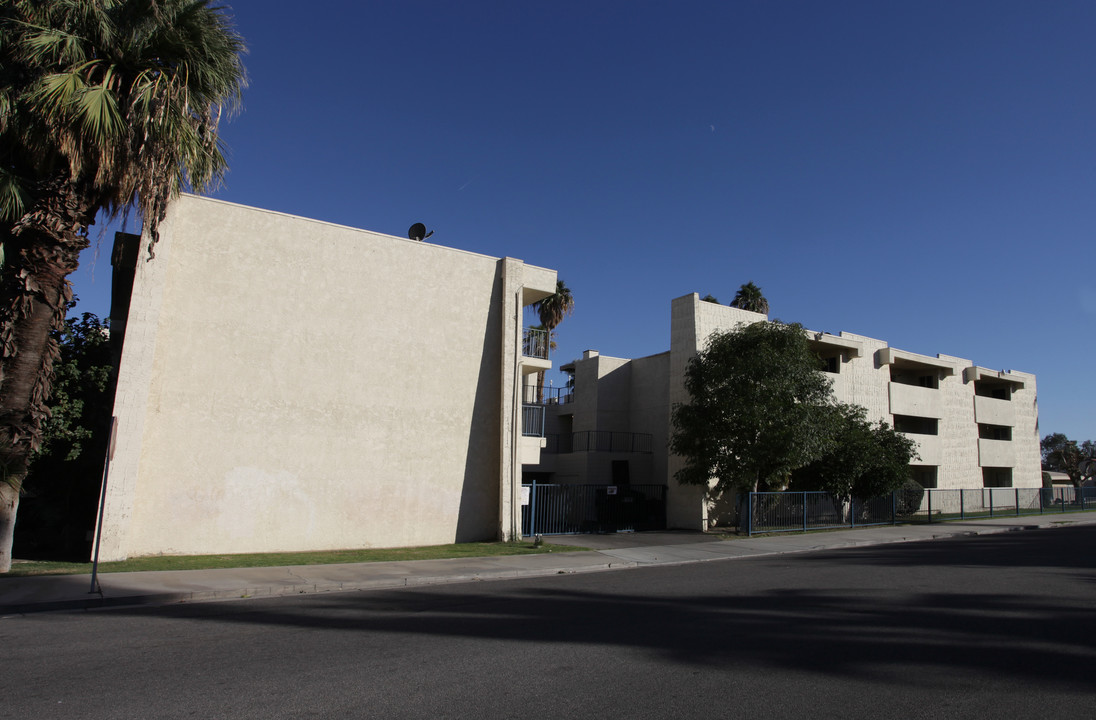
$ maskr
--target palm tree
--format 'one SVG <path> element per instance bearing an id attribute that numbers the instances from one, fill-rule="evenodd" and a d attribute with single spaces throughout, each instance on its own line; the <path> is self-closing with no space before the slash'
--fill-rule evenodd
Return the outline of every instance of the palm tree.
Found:
<path id="1" fill-rule="evenodd" d="M 565 317 L 571 315 L 574 309 L 574 300 L 571 292 L 562 280 L 557 280 L 556 292 L 532 304 L 532 308 L 538 315 L 544 327 L 550 331 L 555 329 Z"/>
<path id="2" fill-rule="evenodd" d="M 759 313 L 768 314 L 769 310 L 769 303 L 762 294 L 762 290 L 751 281 L 745 284 L 741 285 L 730 305 L 730 306 L 749 311 Z"/>
<path id="3" fill-rule="evenodd" d="M 221 180 L 226 165 L 217 131 L 222 112 L 234 110 L 246 81 L 241 59 L 245 45 L 225 14 L 204 0 L 5 0 L 0 8 L 0 216 L 0 566 L 0 573 L 10 566 L 10 538 L 28 458 L 40 441 L 57 347 L 49 331 L 62 325 L 71 290 L 66 276 L 77 268 L 79 252 L 88 246 L 87 231 L 101 209 L 113 217 L 135 207 L 149 233 L 149 260 L 169 202 L 184 188 L 205 191 Z"/>
<path id="4" fill-rule="evenodd" d="M 543 328 L 547 331 L 550 342 L 551 349 L 555 349 L 554 334 L 555 328 L 562 322 L 563 318 L 572 314 L 574 310 L 574 300 L 571 292 L 562 280 L 557 280 L 556 292 L 532 304 L 533 310 L 537 312 Z M 543 398 L 543 387 L 545 375 L 544 371 L 539 371 L 537 375 L 537 386 L 536 399 L 539 404 Z"/>

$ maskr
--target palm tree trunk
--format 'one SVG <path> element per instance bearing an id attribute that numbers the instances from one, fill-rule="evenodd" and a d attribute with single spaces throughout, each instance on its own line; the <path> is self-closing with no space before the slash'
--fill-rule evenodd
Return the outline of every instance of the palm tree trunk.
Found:
<path id="1" fill-rule="evenodd" d="M 0 573 L 9 571 L 12 563 L 12 543 L 20 493 L 13 486 L 0 481 Z"/>
<path id="2" fill-rule="evenodd" d="M 10 569 L 12 536 L 18 504 L 18 497 L 31 455 L 40 443 L 44 421 L 50 416 L 46 402 L 49 398 L 53 362 L 58 355 L 57 344 L 49 332 L 61 326 L 72 294 L 67 275 L 76 269 L 80 251 L 86 248 L 87 206 L 70 183 L 56 183 L 49 194 L 12 229 L 7 227 L 3 236 L 4 262 L 0 274 L 0 441 L 0 573 Z"/>

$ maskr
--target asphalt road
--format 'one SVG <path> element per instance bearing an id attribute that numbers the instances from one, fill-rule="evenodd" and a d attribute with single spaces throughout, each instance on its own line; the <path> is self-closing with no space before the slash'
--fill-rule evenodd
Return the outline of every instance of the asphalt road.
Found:
<path id="1" fill-rule="evenodd" d="M 0 718 L 13 718 L 812 718 L 1096 718 L 1096 527 L 1090 526 L 783 556 L 533 579 L 141 609 L 41 614 L 0 619 Z"/>

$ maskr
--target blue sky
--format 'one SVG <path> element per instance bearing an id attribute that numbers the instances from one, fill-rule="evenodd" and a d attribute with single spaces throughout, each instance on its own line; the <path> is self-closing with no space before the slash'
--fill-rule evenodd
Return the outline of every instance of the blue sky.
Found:
<path id="1" fill-rule="evenodd" d="M 843 330 L 876 337 L 907 351 L 961 356 L 985 367 L 1037 373 L 1041 431 L 1095 439 L 1096 285 L 1093 280 L 1096 215 L 1096 4 L 1088 0 L 947 2 L 641 2 L 301 2 L 229 0 L 239 29 L 247 41 L 250 81 L 240 115 L 222 129 L 232 163 L 220 199 L 402 236 L 415 221 L 437 232 L 429 241 L 554 268 L 575 294 L 577 312 L 560 326 L 557 365 L 590 350 L 635 358 L 668 349 L 670 299 L 694 291 L 729 302 L 740 284 L 755 281 L 770 301 L 774 317 L 833 333 Z M 89 249 L 74 280 L 82 311 L 109 313 L 109 228 L 99 246 Z"/>

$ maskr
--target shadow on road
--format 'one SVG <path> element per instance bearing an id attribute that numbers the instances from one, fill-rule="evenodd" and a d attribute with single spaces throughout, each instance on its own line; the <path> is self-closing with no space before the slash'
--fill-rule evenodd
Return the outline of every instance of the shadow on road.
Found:
<path id="1" fill-rule="evenodd" d="M 377 592 L 354 592 L 232 603 L 115 611 L 194 621 L 319 629 L 340 633 L 378 633 L 530 643 L 612 646 L 656 653 L 663 661 L 727 669 L 764 666 L 867 679 L 900 679 L 914 685 L 939 681 L 940 673 L 976 668 L 1021 682 L 1037 682 L 1089 693 L 1096 664 L 1096 601 L 1092 586 L 1096 561 L 1091 549 L 1096 527 L 887 546 L 599 574 Z M 938 671 L 920 676 L 911 667 Z"/>

